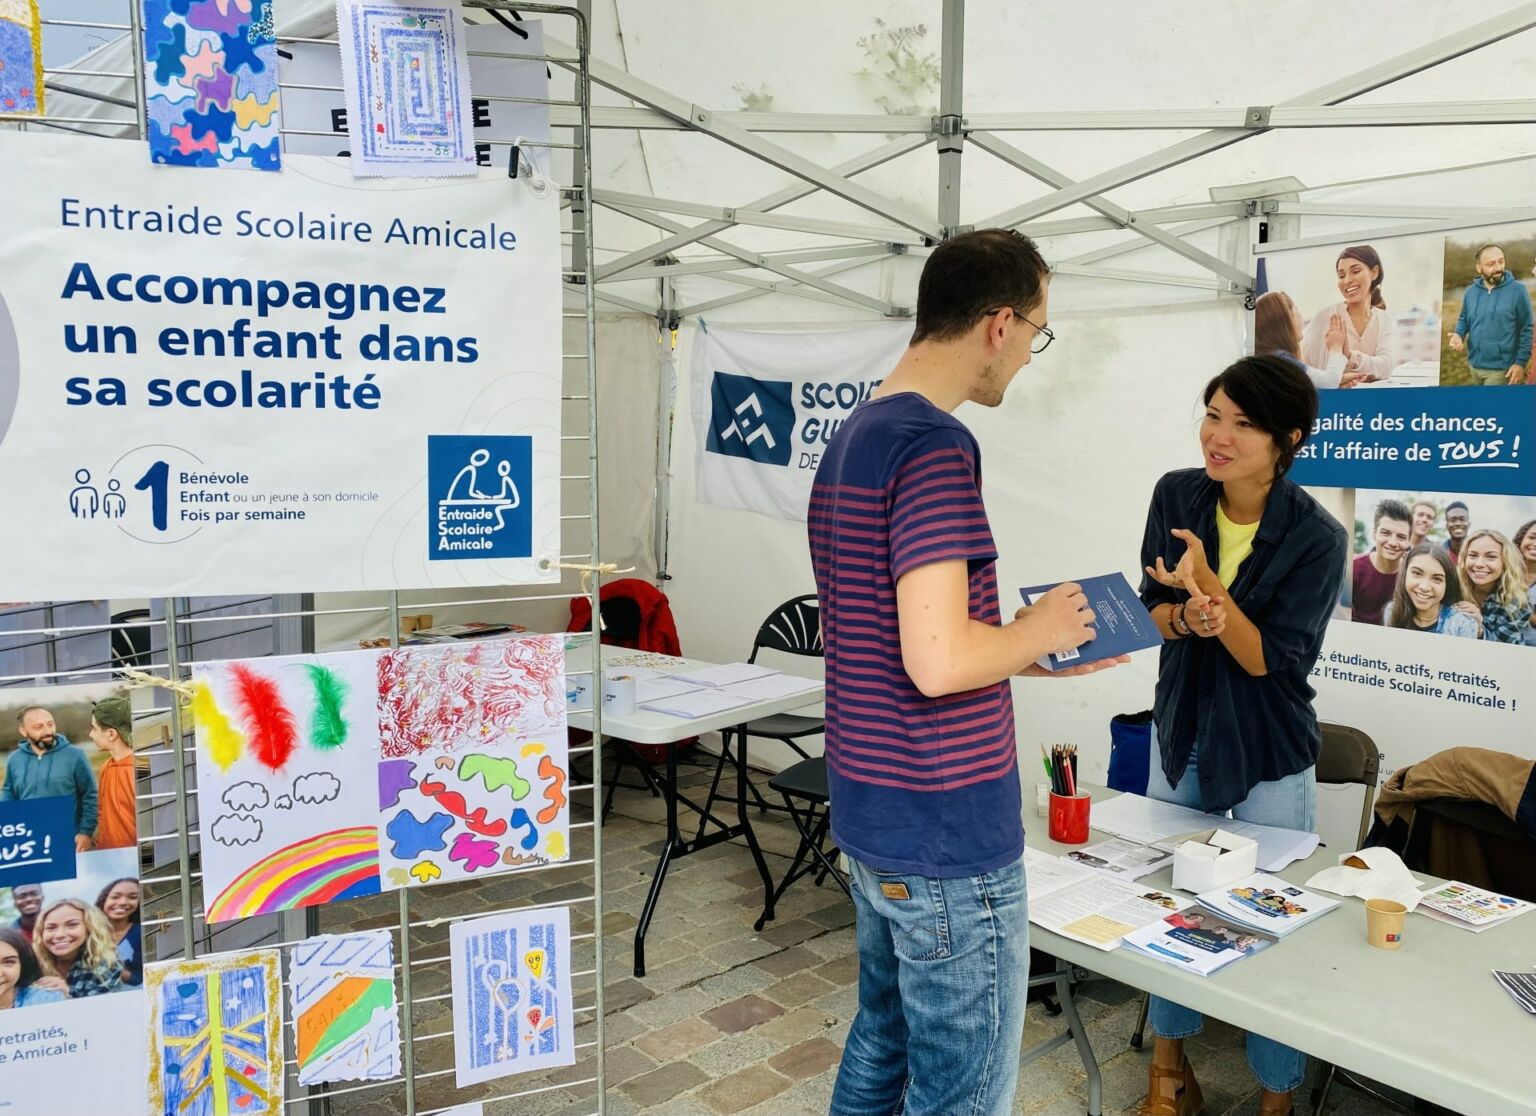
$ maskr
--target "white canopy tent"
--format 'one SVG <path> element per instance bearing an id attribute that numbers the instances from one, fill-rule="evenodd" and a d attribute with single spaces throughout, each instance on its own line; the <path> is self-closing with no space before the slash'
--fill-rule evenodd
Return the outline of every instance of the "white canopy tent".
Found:
<path id="1" fill-rule="evenodd" d="M 1302 1 L 1281 5 L 1114 1 L 1077 5 L 911 0 L 875 4 L 712 4 L 689 0 L 591 0 L 595 132 L 591 181 L 599 305 L 630 318 L 626 342 L 605 322 L 599 339 L 603 382 L 655 377 L 658 360 L 634 329 L 637 314 L 681 330 L 673 365 L 663 344 L 660 365 L 683 370 L 696 321 L 786 327 L 906 316 L 926 246 L 959 229 L 1008 224 L 1036 236 L 1054 269 L 1050 317 L 1062 335 L 996 412 L 962 412 L 983 444 L 1003 584 L 1027 584 L 1114 568 L 1133 570 L 1147 495 L 1156 474 L 1194 460 L 1190 415 L 1197 387 L 1242 348 L 1260 235 L 1271 250 L 1536 219 L 1536 68 L 1536 3 L 1499 0 L 1472 8 L 1430 0 Z M 675 440 L 626 413 L 628 460 L 605 463 L 634 477 L 650 476 L 649 444 L 659 440 L 658 541 L 654 568 L 664 572 L 686 649 L 705 658 L 739 658 L 765 612 L 811 585 L 802 525 L 702 504 L 694 498 L 695 435 L 685 387 L 678 389 Z M 1036 740 L 1102 741 L 1108 713 L 1150 705 L 1151 662 L 1144 661 L 1039 698 L 1037 688 L 1018 686 L 1020 746 L 1032 754 Z M 132 50 L 120 39 L 50 77 L 50 112 L 65 126 L 100 132 L 133 131 Z M 334 34 L 334 0 L 276 0 L 279 35 L 320 40 Z M 569 100 L 570 76 L 556 66 L 551 90 Z M 1088 744 L 1088 773 L 1100 776 L 1105 752 Z M 555 107 L 555 126 L 572 124 L 575 109 Z"/>

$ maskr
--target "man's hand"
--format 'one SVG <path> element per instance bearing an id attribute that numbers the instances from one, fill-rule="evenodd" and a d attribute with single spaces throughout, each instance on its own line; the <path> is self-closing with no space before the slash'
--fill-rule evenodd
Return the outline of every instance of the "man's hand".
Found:
<path id="1" fill-rule="evenodd" d="M 77 834 L 75 840 L 75 849 L 77 854 L 84 853 L 90 851 L 93 843 L 91 836 L 84 834 Z"/>
<path id="2" fill-rule="evenodd" d="M 1507 375 L 1507 383 L 1512 385 L 1520 384 L 1524 382 L 1526 374 L 1526 370 L 1524 366 L 1520 364 L 1514 364 L 1509 367 Z"/>
<path id="3" fill-rule="evenodd" d="M 1462 336 L 1458 333 L 1453 332 L 1448 335 L 1448 344 L 1452 351 L 1461 352 L 1466 348 Z"/>
<path id="4" fill-rule="evenodd" d="M 1083 676 L 1130 662 L 1129 654 L 1113 657 L 1052 672 L 1033 663 L 1020 672 L 1021 677 L 1046 677 L 1057 678 Z"/>
<path id="5" fill-rule="evenodd" d="M 1079 584 L 1068 582 L 1055 587 L 1043 595 L 1035 605 L 1021 608 L 1015 613 L 1015 621 L 1028 626 L 1031 633 L 1044 640 L 1049 651 L 1058 654 L 1073 650 L 1093 639 L 1096 633 L 1092 626 L 1094 614 L 1087 604 L 1087 599 Z"/>

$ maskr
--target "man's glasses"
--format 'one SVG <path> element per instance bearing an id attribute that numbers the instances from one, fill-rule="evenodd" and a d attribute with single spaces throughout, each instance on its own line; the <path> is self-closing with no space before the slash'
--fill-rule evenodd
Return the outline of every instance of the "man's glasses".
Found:
<path id="1" fill-rule="evenodd" d="M 1054 332 L 1046 326 L 1037 324 L 1030 320 L 1023 312 L 1016 308 L 1009 307 L 1013 312 L 1016 318 L 1034 327 L 1037 331 L 1037 335 L 1031 344 L 1031 355 L 1037 355 L 1045 351 L 1055 339 Z M 997 314 L 998 310 L 994 310 L 989 312 Z"/>

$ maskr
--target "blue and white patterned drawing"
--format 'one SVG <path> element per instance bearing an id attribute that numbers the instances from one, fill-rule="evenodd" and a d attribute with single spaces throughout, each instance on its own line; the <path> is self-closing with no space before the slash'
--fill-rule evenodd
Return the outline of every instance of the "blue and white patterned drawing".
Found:
<path id="1" fill-rule="evenodd" d="M 505 1076 L 574 1063 L 569 960 L 570 939 L 568 910 L 561 907 L 488 917 L 454 924 L 450 930 L 456 1081 L 460 1088 Z"/>
<path id="2" fill-rule="evenodd" d="M 299 1083 L 303 1085 L 357 1080 L 380 1081 L 399 1076 L 401 1069 L 399 1013 L 395 992 L 393 938 L 387 929 L 352 934 L 314 937 L 294 945 L 290 959 L 290 1015 L 295 1028 Z"/>
<path id="3" fill-rule="evenodd" d="M 338 0 L 338 21 L 352 169 L 355 176 L 405 176 L 409 177 L 471 175 L 477 172 L 465 31 L 458 0 Z"/>

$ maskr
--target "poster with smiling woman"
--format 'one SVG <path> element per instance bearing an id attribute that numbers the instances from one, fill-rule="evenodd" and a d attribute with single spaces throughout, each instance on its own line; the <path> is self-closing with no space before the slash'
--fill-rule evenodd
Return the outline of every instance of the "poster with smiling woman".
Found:
<path id="1" fill-rule="evenodd" d="M 0 757 L 5 771 L 0 787 L 0 1083 L 0 1108 L 9 1116 L 49 1116 L 100 1109 L 102 1096 L 132 1096 L 143 1092 L 142 1045 L 132 1041 L 143 1030 L 143 949 L 138 845 L 133 830 L 133 734 L 127 701 L 108 685 L 7 688 L 0 712 Z M 126 777 L 127 829 L 120 837 L 109 823 L 117 805 L 113 761 L 120 752 Z"/>

